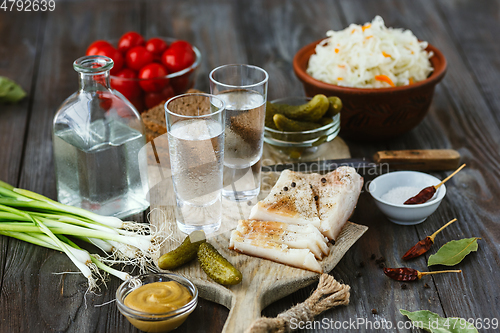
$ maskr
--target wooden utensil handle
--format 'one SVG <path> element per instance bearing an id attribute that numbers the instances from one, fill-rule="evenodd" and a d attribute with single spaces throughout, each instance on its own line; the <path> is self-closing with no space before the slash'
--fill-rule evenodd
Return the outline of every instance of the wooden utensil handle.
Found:
<path id="1" fill-rule="evenodd" d="M 432 149 L 428 150 L 404 150 L 384 151 L 380 151 L 374 154 L 373 159 L 375 163 L 388 163 L 391 169 L 408 170 L 452 170 L 458 168 L 460 161 L 460 155 L 457 150 L 447 149 Z"/>
<path id="2" fill-rule="evenodd" d="M 244 332 L 253 322 L 255 320 L 261 317 L 262 306 L 260 295 L 250 292 L 244 293 L 242 288 L 240 288 L 234 292 L 231 306 L 229 314 L 222 331 L 222 333 Z"/>

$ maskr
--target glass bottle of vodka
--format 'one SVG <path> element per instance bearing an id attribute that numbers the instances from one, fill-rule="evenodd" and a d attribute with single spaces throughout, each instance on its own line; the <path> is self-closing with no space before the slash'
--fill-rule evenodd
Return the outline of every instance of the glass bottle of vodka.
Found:
<path id="1" fill-rule="evenodd" d="M 79 90 L 63 102 L 55 116 L 53 124 L 53 144 L 58 200 L 62 203 L 79 207 L 104 215 L 122 217 L 141 212 L 150 206 L 146 196 L 148 190 L 146 157 L 144 128 L 140 115 L 130 102 L 118 92 L 110 88 L 109 80 L 109 72 L 113 66 L 113 61 L 109 58 L 101 56 L 86 56 L 76 60 L 73 65 L 80 78 Z"/>

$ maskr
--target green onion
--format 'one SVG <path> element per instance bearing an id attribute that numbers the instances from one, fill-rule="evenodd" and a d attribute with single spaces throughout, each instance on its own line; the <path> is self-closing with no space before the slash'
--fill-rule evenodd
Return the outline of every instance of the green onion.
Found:
<path id="1" fill-rule="evenodd" d="M 123 223 L 119 218 L 99 215 L 83 209 L 75 207 L 62 204 L 56 201 L 50 199 L 42 195 L 23 189 L 14 188 L 12 191 L 19 194 L 23 195 L 25 197 L 40 201 L 41 202 L 45 202 L 55 207 L 57 210 L 66 211 L 78 216 L 82 216 L 103 224 L 116 227 L 118 228 L 122 227 Z"/>
<path id="2" fill-rule="evenodd" d="M 7 189 L 12 191 L 14 188 L 13 186 L 0 180 L 0 188 L 2 188 Z"/>
<path id="3" fill-rule="evenodd" d="M 159 255 L 159 235 L 151 230 L 148 225 L 128 221 L 124 222 L 116 217 L 102 216 L 76 207 L 65 205 L 29 190 L 15 188 L 7 183 L 0 181 L 0 234 L 51 249 L 64 252 L 88 280 L 90 289 L 96 288 L 96 278 L 102 278 L 99 269 L 126 281 L 131 277 L 128 273 L 122 272 L 111 267 L 106 264 L 135 264 L 143 271 L 152 266 L 155 258 Z M 103 257 L 82 249 L 68 237 L 72 237 L 93 244 L 108 255 Z"/>
<path id="4" fill-rule="evenodd" d="M 74 237 L 82 240 L 95 246 L 105 253 L 109 252 L 113 252 L 114 249 L 112 245 L 108 242 L 97 238 L 74 236 Z"/>
<path id="5" fill-rule="evenodd" d="M 48 242 L 45 241 L 41 239 L 34 233 L 33 234 L 20 232 L 10 231 L 6 231 L 0 230 L 0 234 L 21 240 L 30 243 L 51 249 L 56 250 L 60 250 L 60 248 L 55 245 L 52 241 Z M 37 234 L 40 235 L 44 235 L 42 234 Z"/>
<path id="6" fill-rule="evenodd" d="M 94 264 L 100 269 L 119 278 L 124 281 L 125 281 L 131 278 L 130 274 L 129 274 L 125 272 L 119 271 L 108 266 L 104 264 L 100 261 L 93 255 L 90 255 L 91 259 Z"/>

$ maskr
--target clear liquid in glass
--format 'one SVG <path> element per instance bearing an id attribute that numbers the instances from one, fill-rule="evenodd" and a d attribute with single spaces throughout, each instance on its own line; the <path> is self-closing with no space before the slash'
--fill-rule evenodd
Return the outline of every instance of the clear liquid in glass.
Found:
<path id="1" fill-rule="evenodd" d="M 225 91 L 216 96 L 220 98 L 226 103 L 226 120 L 224 154 L 224 175 L 222 195 L 227 198 L 234 201 L 239 201 L 250 200 L 259 194 L 261 178 L 261 167 L 260 160 L 262 155 L 265 112 L 265 99 L 263 95 L 257 92 L 250 90 L 237 89 Z"/>
<path id="2" fill-rule="evenodd" d="M 186 233 L 201 229 L 208 233 L 218 230 L 221 220 L 221 189 L 224 151 L 223 153 L 224 132 L 220 123 L 210 119 L 190 119 L 173 124 L 168 134 L 171 170 L 177 203 L 176 217 L 179 228 Z"/>
<path id="3" fill-rule="evenodd" d="M 113 215 L 122 217 L 144 211 L 149 205 L 145 195 L 147 190 L 141 180 L 140 169 L 146 170 L 146 156 L 140 156 L 141 148 L 146 144 L 142 133 L 118 121 L 111 119 L 100 119 L 90 123 L 84 134 L 78 132 L 78 128 L 65 127 L 54 131 L 53 140 L 58 192 L 58 200 L 62 203 L 87 209 L 102 215 Z"/>

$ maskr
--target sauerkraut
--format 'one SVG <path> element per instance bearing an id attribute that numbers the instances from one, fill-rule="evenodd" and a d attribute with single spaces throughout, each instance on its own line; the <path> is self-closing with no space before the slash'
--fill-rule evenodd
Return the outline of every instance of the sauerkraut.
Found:
<path id="1" fill-rule="evenodd" d="M 411 31 L 395 28 L 387 28 L 381 16 L 376 16 L 371 23 L 360 25 L 352 24 L 346 29 L 339 31 L 330 30 L 326 34 L 328 38 L 319 43 L 316 47 L 315 52 L 309 59 L 307 73 L 316 79 L 324 82 L 341 86 L 363 88 L 381 88 L 408 85 L 426 79 L 433 70 L 430 60 L 433 54 L 426 51 L 428 43 L 419 41 Z"/>

